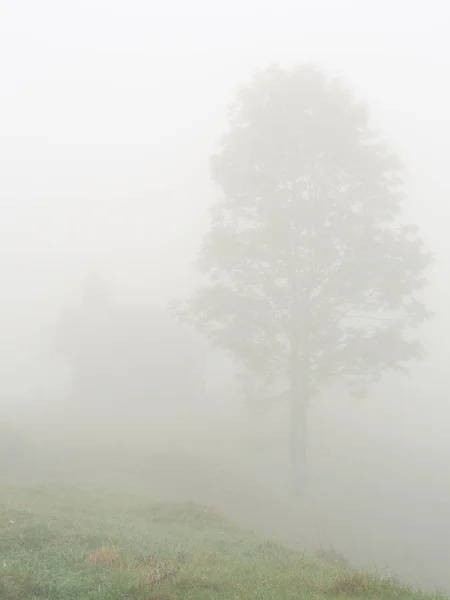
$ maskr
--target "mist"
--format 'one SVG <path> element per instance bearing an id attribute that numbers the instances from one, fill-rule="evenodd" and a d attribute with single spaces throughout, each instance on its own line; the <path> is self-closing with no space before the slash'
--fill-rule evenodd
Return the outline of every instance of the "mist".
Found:
<path id="1" fill-rule="evenodd" d="M 0 156 L 0 192 L 3 210 L 0 226 L 2 289 L 0 302 L 0 464 L 5 478 L 27 481 L 124 481 L 156 495 L 213 503 L 251 527 L 312 549 L 332 543 L 355 564 L 376 565 L 426 588 L 450 588 L 444 541 L 450 531 L 450 519 L 445 508 L 450 498 L 447 373 L 450 286 L 446 267 L 450 259 L 447 161 L 449 156 L 450 48 L 447 33 L 450 11 L 444 4 L 333 2 L 234 2 L 218 7 L 201 0 L 184 4 L 177 0 L 158 7 L 142 0 L 82 1 L 69 5 L 50 0 L 3 0 L 0 8 L 1 98 Z M 427 356 L 404 374 L 386 374 L 361 400 L 351 397 L 345 387 L 335 386 L 321 395 L 310 409 L 308 465 L 310 488 L 300 516 L 289 500 L 285 406 L 257 417 L 246 407 L 231 359 L 173 320 L 168 308 L 193 293 L 201 279 L 194 263 L 209 222 L 208 209 L 219 193 L 210 176 L 209 159 L 227 126 L 227 112 L 238 85 L 274 63 L 287 67 L 310 61 L 341 78 L 369 105 L 372 124 L 406 164 L 403 220 L 416 224 L 435 261 L 429 272 L 424 302 L 436 315 L 419 330 Z M 94 396 L 74 391 L 74 376 L 66 349 L 83 334 L 83 344 L 103 359 L 104 375 Z M 89 281 L 105 282 L 110 310 L 82 333 L 79 325 Z M 136 367 L 140 360 L 154 366 L 147 380 L 145 366 Z M 102 317 L 104 336 L 97 335 Z"/>

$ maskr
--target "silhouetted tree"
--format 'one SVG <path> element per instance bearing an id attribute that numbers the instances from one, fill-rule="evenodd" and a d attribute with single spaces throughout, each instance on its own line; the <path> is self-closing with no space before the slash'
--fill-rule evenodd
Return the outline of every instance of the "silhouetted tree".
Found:
<path id="1" fill-rule="evenodd" d="M 69 308 L 63 311 L 58 320 L 56 334 L 56 349 L 70 367 L 71 377 L 71 398 L 74 405 L 108 408 L 130 406 L 130 413 L 135 408 L 151 407 L 172 409 L 190 402 L 201 402 L 205 394 L 205 380 L 206 374 L 204 342 L 191 328 L 180 326 L 167 311 L 149 307 L 142 310 L 132 306 L 118 306 L 114 304 L 108 283 L 99 271 L 94 271 L 84 283 L 81 306 Z"/>
<path id="2" fill-rule="evenodd" d="M 320 388 L 337 377 L 345 378 L 357 393 L 363 390 L 366 383 L 379 378 L 384 369 L 402 369 L 408 361 L 422 357 L 421 343 L 410 332 L 427 317 L 427 310 L 417 294 L 426 284 L 424 273 L 432 258 L 424 251 L 415 226 L 401 224 L 402 184 L 400 162 L 368 125 L 368 111 L 339 80 L 333 79 L 314 67 L 307 66 L 289 70 L 273 67 L 257 75 L 250 85 L 241 88 L 229 114 L 230 131 L 222 139 L 220 152 L 212 158 L 212 174 L 222 193 L 212 208 L 212 230 L 204 237 L 199 264 L 209 278 L 182 310 L 181 317 L 191 321 L 216 345 L 229 351 L 250 377 L 258 378 L 269 396 L 288 399 L 290 406 L 290 452 L 294 489 L 298 494 L 304 486 L 307 408 Z"/>

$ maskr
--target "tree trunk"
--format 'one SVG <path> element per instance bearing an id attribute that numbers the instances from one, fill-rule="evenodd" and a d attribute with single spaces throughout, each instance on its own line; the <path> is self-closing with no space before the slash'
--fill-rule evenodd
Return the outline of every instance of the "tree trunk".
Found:
<path id="1" fill-rule="evenodd" d="M 292 394 L 291 401 L 290 428 L 290 437 L 289 435 L 290 449 L 291 484 L 294 497 L 299 498 L 304 497 L 306 491 L 307 477 L 307 400 L 306 395 L 297 392 Z"/>
<path id="2" fill-rule="evenodd" d="M 305 340 L 301 359 L 299 359 L 301 345 L 298 335 L 291 337 L 290 376 L 290 412 L 289 435 L 291 480 L 293 496 L 298 499 L 304 497 L 306 492 L 307 476 L 307 411 L 309 404 L 310 385 L 309 380 L 309 368 L 310 364 L 309 353 L 309 339 L 307 335 L 304 336 Z"/>

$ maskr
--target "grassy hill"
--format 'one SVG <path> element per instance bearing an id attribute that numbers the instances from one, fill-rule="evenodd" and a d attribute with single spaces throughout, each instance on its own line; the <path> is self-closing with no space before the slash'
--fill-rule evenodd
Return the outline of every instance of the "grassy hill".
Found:
<path id="1" fill-rule="evenodd" d="M 203 600 L 275 600 L 351 598 L 416 600 L 438 598 L 404 587 L 385 577 L 347 569 L 339 560 L 324 553 L 325 560 L 309 556 L 244 529 L 212 508 L 204 507 L 191 503 L 152 503 L 146 495 L 55 486 L 28 487 L 0 485 L 0 600 L 159 600 L 180 599 Z"/>

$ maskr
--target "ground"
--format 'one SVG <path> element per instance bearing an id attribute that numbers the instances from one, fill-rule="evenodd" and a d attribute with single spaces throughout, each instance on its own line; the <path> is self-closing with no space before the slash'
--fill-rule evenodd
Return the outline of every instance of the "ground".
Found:
<path id="1" fill-rule="evenodd" d="M 243 528 L 213 508 L 192 503 L 154 502 L 147 494 L 118 492 L 117 488 L 101 489 L 50 485 L 30 486 L 0 484 L 0 600 L 173 600 L 177 599 L 206 600 L 278 600 L 347 598 L 429 600 L 440 597 L 419 593 L 395 583 L 381 573 L 374 575 L 350 569 L 337 557 L 322 551 L 322 558 L 314 557 Z"/>

